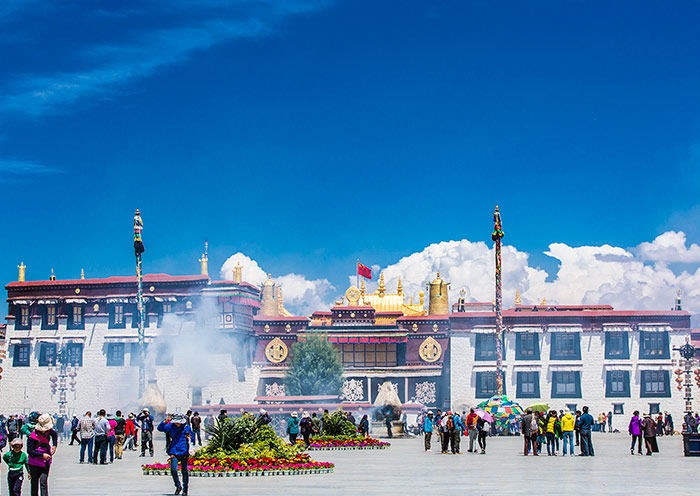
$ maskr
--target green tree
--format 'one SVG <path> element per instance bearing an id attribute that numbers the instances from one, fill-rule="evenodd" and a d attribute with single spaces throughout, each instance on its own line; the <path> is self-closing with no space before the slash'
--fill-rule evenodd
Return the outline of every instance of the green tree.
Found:
<path id="1" fill-rule="evenodd" d="M 297 342 L 292 347 L 292 355 L 291 362 L 284 381 L 286 393 L 290 395 L 336 395 L 340 394 L 343 381 L 342 373 L 343 367 L 338 353 L 332 344 L 327 339 L 326 335 L 308 336 L 306 341 Z"/>

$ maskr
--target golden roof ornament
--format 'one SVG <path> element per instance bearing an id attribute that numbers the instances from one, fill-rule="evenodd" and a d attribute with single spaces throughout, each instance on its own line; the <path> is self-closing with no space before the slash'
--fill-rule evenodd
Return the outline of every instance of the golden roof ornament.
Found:
<path id="1" fill-rule="evenodd" d="M 365 289 L 365 282 L 364 277 L 361 282 L 360 294 L 363 295 L 365 295 L 366 290 Z"/>
<path id="2" fill-rule="evenodd" d="M 241 284 L 242 282 L 242 266 L 240 265 L 240 261 L 237 261 L 236 265 L 233 270 L 233 282 L 237 284 Z"/>
<path id="3" fill-rule="evenodd" d="M 380 277 L 379 287 L 377 291 L 377 292 L 381 298 L 382 298 L 386 291 L 385 286 L 383 272 L 381 272 Z"/>
<path id="4" fill-rule="evenodd" d="M 208 241 L 205 241 L 205 250 L 202 256 L 198 261 L 200 262 L 201 266 L 201 275 L 209 277 L 208 270 Z"/>
<path id="5" fill-rule="evenodd" d="M 545 296 L 542 300 L 541 305 L 547 305 L 547 301 Z"/>
<path id="6" fill-rule="evenodd" d="M 56 279 L 56 278 L 53 267 L 52 269 L 51 267 L 51 273 L 49 281 L 55 281 Z"/>
<path id="7" fill-rule="evenodd" d="M 521 297 L 519 290 L 519 288 L 516 288 L 516 292 L 514 304 L 517 306 L 522 304 Z"/>
<path id="8" fill-rule="evenodd" d="M 21 264 L 18 266 L 17 266 L 19 270 L 18 281 L 19 282 L 25 282 L 25 273 L 26 267 L 24 263 L 22 261 Z"/>
<path id="9" fill-rule="evenodd" d="M 402 295 L 403 295 L 403 289 L 401 279 L 399 276 L 398 281 L 397 294 Z"/>
<path id="10" fill-rule="evenodd" d="M 83 268 L 81 268 L 81 270 L 80 279 L 83 280 L 85 279 L 85 273 Z"/>

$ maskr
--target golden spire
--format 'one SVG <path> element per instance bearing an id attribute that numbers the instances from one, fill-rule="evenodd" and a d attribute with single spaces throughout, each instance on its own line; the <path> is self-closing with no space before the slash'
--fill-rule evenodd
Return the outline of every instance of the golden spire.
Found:
<path id="1" fill-rule="evenodd" d="M 380 277 L 379 287 L 377 291 L 377 292 L 381 298 L 385 293 L 386 292 L 385 287 L 383 272 L 381 272 Z"/>
<path id="2" fill-rule="evenodd" d="M 240 261 L 237 261 L 237 263 L 233 270 L 233 282 L 237 284 L 243 283 L 242 282 L 242 266 L 240 265 Z"/>
<path id="3" fill-rule="evenodd" d="M 80 279 L 83 280 L 85 279 L 85 273 L 83 268 L 81 268 L 81 272 Z"/>
<path id="4" fill-rule="evenodd" d="M 271 278 L 271 274 L 268 274 L 268 280 L 262 285 L 262 295 L 259 315 L 264 316 L 279 316 L 279 309 L 278 304 L 275 300 L 277 295 L 275 289 L 275 285 Z"/>
<path id="5" fill-rule="evenodd" d="M 522 304 L 521 297 L 519 290 L 519 288 L 516 288 L 516 292 L 514 304 L 517 306 Z"/>
<path id="6" fill-rule="evenodd" d="M 277 302 L 279 315 L 283 315 L 284 313 L 284 304 L 283 299 L 282 290 L 281 286 L 277 286 L 277 293 L 276 291 L 277 297 Z"/>
<path id="7" fill-rule="evenodd" d="M 22 261 L 21 264 L 22 265 L 17 266 L 19 270 L 18 282 L 25 282 L 25 273 L 26 267 Z"/>
<path id="8" fill-rule="evenodd" d="M 366 292 L 365 287 L 365 281 L 363 277 L 362 279 L 360 291 L 361 295 L 365 295 Z"/>
<path id="9" fill-rule="evenodd" d="M 419 293 L 420 303 L 419 303 L 422 307 L 424 304 L 424 295 L 425 295 L 424 291 L 420 291 Z"/>
<path id="10" fill-rule="evenodd" d="M 201 264 L 201 275 L 207 276 L 208 277 L 209 276 L 208 271 L 208 241 L 205 241 L 205 251 L 199 261 Z"/>
<path id="11" fill-rule="evenodd" d="M 542 300 L 541 305 L 547 305 L 547 301 L 545 296 Z"/>
<path id="12" fill-rule="evenodd" d="M 54 269 L 52 268 L 51 267 L 51 272 L 50 279 L 51 281 L 55 281 L 56 279 L 56 277 L 54 273 Z"/>
<path id="13" fill-rule="evenodd" d="M 400 276 L 398 280 L 397 294 L 399 295 L 403 295 L 403 291 L 402 284 Z"/>

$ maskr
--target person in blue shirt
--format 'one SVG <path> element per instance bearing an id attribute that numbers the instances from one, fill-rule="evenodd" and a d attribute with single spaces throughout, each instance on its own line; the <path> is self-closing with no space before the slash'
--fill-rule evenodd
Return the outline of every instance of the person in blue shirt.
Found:
<path id="1" fill-rule="evenodd" d="M 588 406 L 583 406 L 583 413 L 580 418 L 580 427 L 581 431 L 580 438 L 581 450 L 582 452 L 580 456 L 594 456 L 594 451 L 591 434 L 594 421 L 593 417 L 588 412 Z"/>
<path id="2" fill-rule="evenodd" d="M 141 457 L 144 457 L 147 447 L 149 450 L 150 455 L 152 458 L 154 454 L 153 441 L 153 428 L 154 420 L 148 408 L 144 408 L 140 414 L 136 417 L 139 422 L 139 426 L 141 430 Z"/>
<path id="3" fill-rule="evenodd" d="M 176 414 L 168 417 L 158 425 L 157 430 L 164 433 L 169 434 L 171 440 L 168 449 L 168 454 L 171 455 L 170 461 L 171 467 L 171 475 L 176 488 L 175 493 L 177 496 L 182 491 L 183 496 L 188 494 L 188 482 L 189 478 L 188 469 L 190 440 L 192 436 L 192 431 L 185 416 L 181 414 Z M 178 474 L 178 463 L 180 464 L 182 475 L 182 484 L 181 486 Z"/>
<path id="4" fill-rule="evenodd" d="M 461 435 L 465 431 L 465 426 L 458 412 L 453 412 L 452 419 L 454 427 L 450 434 L 451 438 L 450 442 L 451 448 L 453 454 L 462 454 L 460 449 Z"/>
<path id="5" fill-rule="evenodd" d="M 427 412 L 426 416 L 425 416 L 423 421 L 424 439 L 424 447 L 426 452 L 431 452 L 431 441 L 433 430 L 434 423 L 433 416 L 433 412 Z"/>

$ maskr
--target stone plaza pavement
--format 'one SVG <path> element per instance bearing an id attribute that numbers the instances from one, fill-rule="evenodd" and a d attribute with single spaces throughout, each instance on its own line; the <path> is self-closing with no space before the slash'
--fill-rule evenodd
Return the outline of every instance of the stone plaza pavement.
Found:
<path id="1" fill-rule="evenodd" d="M 650 456 L 629 455 L 629 436 L 622 434 L 594 434 L 595 457 L 522 457 L 521 438 L 488 438 L 487 455 L 465 453 L 461 455 L 446 455 L 423 452 L 422 439 L 393 440 L 392 447 L 386 450 L 312 452 L 313 458 L 320 461 L 330 461 L 336 464 L 335 473 L 320 475 L 285 476 L 238 478 L 191 478 L 190 495 L 253 495 L 268 494 L 287 495 L 344 494 L 365 496 L 394 494 L 407 495 L 457 494 L 464 492 L 471 494 L 635 494 L 696 494 L 700 459 L 682 457 L 682 441 L 680 436 L 659 438 L 660 453 Z M 79 465 L 78 460 L 78 447 L 60 444 L 52 467 L 49 486 L 51 496 L 136 495 L 173 495 L 174 486 L 169 476 L 142 476 L 140 466 L 143 460 L 165 462 L 167 456 L 163 454 L 164 441 L 157 439 L 155 459 L 138 457 L 136 452 L 126 452 L 123 460 L 107 466 Z M 7 494 L 6 467 L 3 463 L 0 495 Z M 29 481 L 24 481 L 23 494 L 30 494 Z"/>

